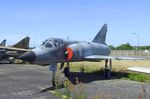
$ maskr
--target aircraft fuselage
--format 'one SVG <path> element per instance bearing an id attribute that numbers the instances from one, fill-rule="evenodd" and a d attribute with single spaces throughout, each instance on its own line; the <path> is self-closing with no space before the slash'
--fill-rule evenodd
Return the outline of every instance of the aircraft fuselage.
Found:
<path id="1" fill-rule="evenodd" d="M 24 56 L 25 58 L 26 56 L 27 61 L 38 64 L 48 64 L 62 62 L 66 62 L 83 61 L 87 61 L 84 57 L 92 55 L 100 55 L 105 56 L 110 54 L 110 49 L 104 44 L 97 43 L 91 42 L 87 42 L 71 41 L 55 38 L 50 38 L 43 42 L 43 43 L 40 47 L 35 49 L 31 52 L 26 53 Z M 30 55 L 28 54 L 32 53 L 32 55 Z M 28 59 L 27 57 L 28 56 Z"/>

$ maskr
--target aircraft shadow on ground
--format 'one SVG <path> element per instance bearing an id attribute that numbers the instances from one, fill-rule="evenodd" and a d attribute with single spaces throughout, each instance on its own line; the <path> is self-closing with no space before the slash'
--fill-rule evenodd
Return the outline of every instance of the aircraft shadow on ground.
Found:
<path id="1" fill-rule="evenodd" d="M 85 83 L 89 83 L 94 81 L 107 80 L 109 79 L 105 79 L 104 75 L 104 71 L 102 70 L 100 71 L 93 72 L 91 73 L 87 73 L 73 72 L 70 73 L 70 77 L 67 78 L 74 84 L 76 84 L 76 78 L 78 78 L 79 82 Z M 128 74 L 129 73 L 120 71 L 118 72 L 112 72 L 111 77 L 112 78 L 108 80 L 114 79 L 117 79 L 124 78 L 128 76 Z"/>
<path id="2" fill-rule="evenodd" d="M 50 87 L 46 88 L 40 91 L 33 94 L 31 95 L 36 95 L 37 94 L 46 92 L 55 90 L 55 87 Z"/>

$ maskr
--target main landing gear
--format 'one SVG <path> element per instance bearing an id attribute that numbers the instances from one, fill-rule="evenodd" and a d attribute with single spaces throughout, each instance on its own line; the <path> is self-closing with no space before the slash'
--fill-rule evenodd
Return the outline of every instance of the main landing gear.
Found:
<path id="1" fill-rule="evenodd" d="M 110 79 L 111 78 L 112 66 L 112 60 L 110 59 L 106 59 L 105 62 L 105 66 L 104 75 L 105 79 Z"/>
<path id="2" fill-rule="evenodd" d="M 105 79 L 110 79 L 111 78 L 112 66 L 112 60 L 110 59 L 105 59 L 105 64 L 104 75 Z M 67 61 L 67 65 L 64 69 L 63 72 L 66 77 L 69 77 L 70 73 L 69 61 L 68 63 Z M 64 65 L 64 63 L 63 61 L 60 65 L 60 69 L 63 69 Z"/>

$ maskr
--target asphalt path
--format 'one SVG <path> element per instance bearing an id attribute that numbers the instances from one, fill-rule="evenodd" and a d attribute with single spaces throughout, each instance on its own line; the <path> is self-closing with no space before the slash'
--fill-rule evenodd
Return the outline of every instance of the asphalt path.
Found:
<path id="1" fill-rule="evenodd" d="M 0 64 L 0 99 L 60 99 L 63 97 L 57 96 L 53 93 L 51 80 L 52 76 L 48 68 L 50 67 L 46 66 L 44 67 L 35 65 L 9 64 Z M 93 99 L 99 97 L 97 98 L 104 99 L 150 99 L 150 84 L 148 83 L 143 83 L 126 80 L 115 79 L 109 80 L 105 80 L 100 76 L 87 74 L 85 73 L 71 73 L 72 82 L 74 82 L 74 78 L 77 77 L 84 83 L 84 90 L 80 89 L 81 85 L 76 83 L 75 88 L 76 94 L 73 93 L 75 92 L 70 93 L 73 98 L 77 97 L 74 95 L 81 95 L 80 94 L 81 90 L 83 95 L 85 95 L 87 99 Z M 65 91 L 65 88 L 58 89 L 62 92 Z M 79 92 L 79 94 L 76 93 L 78 92 Z"/>
<path id="2" fill-rule="evenodd" d="M 0 99 L 59 99 L 61 98 L 49 92 L 42 92 L 42 87 L 43 89 L 46 88 L 51 87 L 51 76 L 48 70 L 48 67 L 44 67 L 29 65 L 23 65 L 5 64 L 0 64 Z"/>

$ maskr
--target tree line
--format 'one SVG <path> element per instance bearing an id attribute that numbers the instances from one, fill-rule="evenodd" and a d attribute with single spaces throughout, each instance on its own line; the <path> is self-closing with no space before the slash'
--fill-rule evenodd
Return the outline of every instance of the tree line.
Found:
<path id="1" fill-rule="evenodd" d="M 150 50 L 150 46 L 133 46 L 129 44 L 131 43 L 125 43 L 127 44 L 122 44 L 116 47 L 115 47 L 112 45 L 108 45 L 110 49 L 111 48 L 113 50 Z"/>

